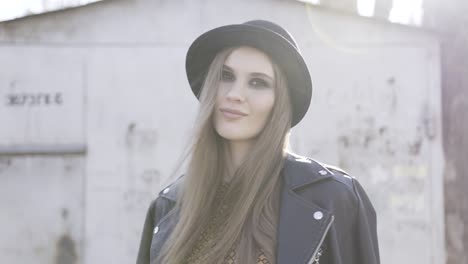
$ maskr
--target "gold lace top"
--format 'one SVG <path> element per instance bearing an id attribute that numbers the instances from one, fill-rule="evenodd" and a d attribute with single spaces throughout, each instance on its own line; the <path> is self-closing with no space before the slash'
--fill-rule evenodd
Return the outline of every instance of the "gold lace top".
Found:
<path id="1" fill-rule="evenodd" d="M 207 250 L 210 246 L 210 242 L 212 242 L 216 236 L 220 231 L 220 227 L 225 223 L 229 207 L 229 204 L 224 202 L 224 196 L 229 186 L 229 183 L 223 183 L 217 191 L 215 199 L 215 207 L 216 209 L 206 229 L 203 231 L 194 247 L 184 263 L 185 264 L 200 264 L 201 252 Z M 235 249 L 231 249 L 226 257 L 225 256 L 224 264 L 238 264 L 236 260 L 237 258 Z M 264 253 L 260 250 L 258 254 L 257 264 L 270 264 Z"/>

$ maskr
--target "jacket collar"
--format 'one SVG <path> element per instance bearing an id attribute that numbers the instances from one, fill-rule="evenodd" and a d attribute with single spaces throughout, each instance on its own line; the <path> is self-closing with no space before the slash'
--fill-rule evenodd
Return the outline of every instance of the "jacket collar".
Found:
<path id="1" fill-rule="evenodd" d="M 311 184 L 329 178 L 333 173 L 320 163 L 308 157 L 301 156 L 291 152 L 287 152 L 283 170 L 283 175 L 285 183 L 288 185 L 289 189 L 294 190 L 303 186 Z M 162 190 L 158 195 L 176 202 L 177 199 L 177 195 L 182 185 L 184 178 L 182 174 L 171 184 Z"/>
<path id="2" fill-rule="evenodd" d="M 303 186 L 314 183 L 329 178 L 333 173 L 320 163 L 310 158 L 298 155 L 288 151 L 286 158 L 284 168 L 284 172 L 283 176 L 286 183 L 290 189 L 294 190 Z"/>

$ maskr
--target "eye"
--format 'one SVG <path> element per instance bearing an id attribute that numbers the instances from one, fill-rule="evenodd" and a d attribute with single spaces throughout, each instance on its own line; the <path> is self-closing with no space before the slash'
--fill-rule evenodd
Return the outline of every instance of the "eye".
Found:
<path id="1" fill-rule="evenodd" d="M 262 88 L 266 88 L 270 87 L 270 84 L 266 81 L 260 78 L 255 78 L 251 80 L 250 83 L 253 87 Z"/>
<path id="2" fill-rule="evenodd" d="M 222 70 L 221 76 L 221 80 L 224 81 L 229 81 L 227 82 L 234 81 L 235 79 L 235 77 L 233 73 L 229 71 L 225 70 Z"/>

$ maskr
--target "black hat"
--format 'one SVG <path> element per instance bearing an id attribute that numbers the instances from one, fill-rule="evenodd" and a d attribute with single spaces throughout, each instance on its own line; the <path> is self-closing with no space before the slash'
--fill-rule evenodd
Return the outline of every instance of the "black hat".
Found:
<path id="1" fill-rule="evenodd" d="M 292 110 L 292 126 L 294 126 L 303 118 L 307 111 L 311 100 L 312 90 L 311 78 L 306 64 L 300 52 L 294 39 L 289 32 L 278 25 L 268 21 L 262 20 L 254 20 L 239 24 L 227 25 L 210 30 L 201 35 L 193 42 L 188 50 L 186 57 L 186 71 L 189 83 L 194 94 L 198 99 L 200 90 L 209 67 L 212 61 L 218 52 L 227 47 L 247 45 L 256 48 L 268 54 L 273 61 L 280 67 L 286 76 L 288 86 L 291 100 Z"/>

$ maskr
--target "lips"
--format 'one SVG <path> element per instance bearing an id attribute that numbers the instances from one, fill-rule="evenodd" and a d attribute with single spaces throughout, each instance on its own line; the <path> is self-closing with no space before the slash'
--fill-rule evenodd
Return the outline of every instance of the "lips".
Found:
<path id="1" fill-rule="evenodd" d="M 240 111 L 234 109 L 224 108 L 220 108 L 220 110 L 223 114 L 224 117 L 230 119 L 235 119 L 240 118 L 246 116 L 247 116 L 247 114 Z"/>

